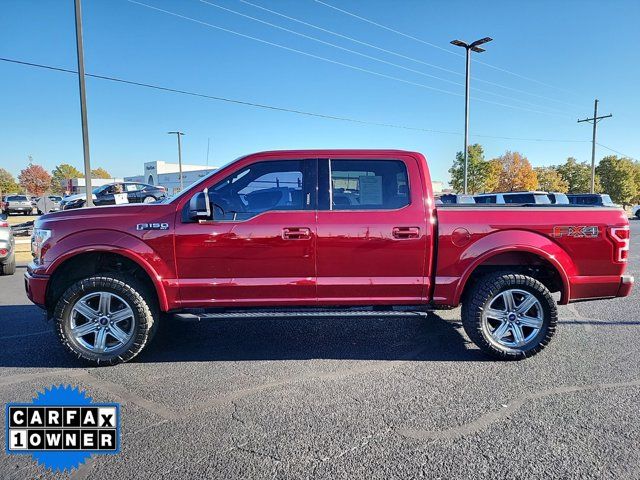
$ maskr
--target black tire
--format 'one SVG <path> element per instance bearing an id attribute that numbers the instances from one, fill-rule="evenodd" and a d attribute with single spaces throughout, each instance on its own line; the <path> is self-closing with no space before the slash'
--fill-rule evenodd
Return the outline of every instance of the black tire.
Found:
<path id="1" fill-rule="evenodd" d="M 549 343 L 555 332 L 557 321 L 557 306 L 548 289 L 540 281 L 525 275 L 503 271 L 488 274 L 476 280 L 463 301 L 462 312 L 462 320 L 465 331 L 472 341 L 485 353 L 493 357 L 503 360 L 520 360 L 533 356 L 539 352 Z M 483 324 L 483 311 L 498 294 L 511 289 L 522 290 L 532 294 L 538 301 L 542 308 L 542 325 L 538 333 L 522 347 L 510 347 L 499 344 L 492 339 Z"/>
<path id="2" fill-rule="evenodd" d="M 15 255 L 11 255 L 13 256 L 5 263 L 0 265 L 1 275 L 12 275 L 14 274 L 16 270 L 16 266 Z"/>
<path id="3" fill-rule="evenodd" d="M 97 366 L 110 365 L 127 362 L 139 354 L 152 339 L 158 326 L 159 313 L 156 300 L 150 291 L 132 277 L 116 274 L 101 274 L 80 280 L 69 287 L 59 299 L 55 307 L 54 316 L 55 329 L 61 342 L 66 349 L 77 358 Z M 125 300 L 133 311 L 132 337 L 117 350 L 107 353 L 96 353 L 82 346 L 71 333 L 71 316 L 73 307 L 80 298 L 92 292 L 107 292 L 115 294 Z"/>
<path id="4" fill-rule="evenodd" d="M 639 208 L 635 215 L 638 220 L 640 220 L 640 210 Z"/>

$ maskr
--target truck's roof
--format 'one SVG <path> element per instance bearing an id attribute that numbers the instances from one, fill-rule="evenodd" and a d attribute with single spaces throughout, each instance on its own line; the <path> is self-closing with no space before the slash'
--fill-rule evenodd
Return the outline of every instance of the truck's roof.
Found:
<path id="1" fill-rule="evenodd" d="M 325 156 L 338 155 L 342 156 L 349 155 L 361 156 L 370 154 L 383 155 L 387 154 L 392 155 L 396 155 L 400 154 L 405 155 L 423 155 L 417 152 L 395 149 L 301 149 L 299 150 L 272 150 L 253 153 L 247 156 L 280 155 L 303 155 L 307 156 L 312 155 Z"/>

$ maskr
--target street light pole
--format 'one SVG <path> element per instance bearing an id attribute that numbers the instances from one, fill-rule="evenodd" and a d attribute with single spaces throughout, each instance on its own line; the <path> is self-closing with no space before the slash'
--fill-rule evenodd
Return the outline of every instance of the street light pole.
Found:
<path id="1" fill-rule="evenodd" d="M 463 191 L 464 195 L 468 193 L 468 135 L 469 113 L 470 69 L 471 51 L 479 53 L 486 51 L 478 46 L 493 40 L 489 37 L 485 37 L 469 44 L 459 40 L 454 40 L 450 42 L 451 44 L 465 48 L 466 52 L 466 69 L 465 92 L 465 116 L 464 139 L 464 170 Z"/>
<path id="2" fill-rule="evenodd" d="M 84 163 L 84 169 L 86 196 L 85 207 L 93 207 L 90 158 L 86 98 L 84 64 L 83 44 L 82 23 L 81 0 L 75 0 L 75 20 L 77 51 L 78 73 L 80 100 Z"/>
<path id="3" fill-rule="evenodd" d="M 177 134 L 178 152 L 179 165 L 180 185 L 180 191 L 184 190 L 183 189 L 183 178 L 182 169 L 181 148 L 181 138 L 184 134 L 183 132 L 177 131 L 174 131 L 170 132 L 166 132 L 169 134 Z"/>

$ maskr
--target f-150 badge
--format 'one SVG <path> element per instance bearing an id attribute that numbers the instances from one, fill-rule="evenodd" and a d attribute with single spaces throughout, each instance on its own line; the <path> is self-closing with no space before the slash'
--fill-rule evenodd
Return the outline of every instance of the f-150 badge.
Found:
<path id="1" fill-rule="evenodd" d="M 564 237 L 583 238 L 597 238 L 599 234 L 599 230 L 598 226 L 554 226 L 552 236 L 558 238 Z"/>
<path id="2" fill-rule="evenodd" d="M 140 231 L 143 230 L 168 230 L 169 228 L 169 224 L 167 223 L 142 223 L 136 225 L 136 230 Z"/>

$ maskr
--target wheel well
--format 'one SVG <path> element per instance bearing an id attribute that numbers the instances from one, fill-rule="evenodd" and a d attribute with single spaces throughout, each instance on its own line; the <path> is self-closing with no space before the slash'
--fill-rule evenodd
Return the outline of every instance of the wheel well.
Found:
<path id="1" fill-rule="evenodd" d="M 498 271 L 506 271 L 520 273 L 532 277 L 539 281 L 551 292 L 560 292 L 564 295 L 562 277 L 556 268 L 549 262 L 543 258 L 533 253 L 527 252 L 505 252 L 491 257 L 481 264 L 476 267 L 465 283 L 461 298 L 463 302 L 472 286 L 480 277 L 486 274 Z"/>
<path id="2" fill-rule="evenodd" d="M 157 302 L 157 293 L 151 279 L 145 270 L 132 260 L 124 256 L 109 252 L 90 252 L 76 255 L 63 262 L 53 273 L 47 287 L 46 300 L 47 311 L 51 314 L 59 297 L 74 283 L 84 278 L 103 273 L 122 273 L 133 276 L 145 289 L 147 294 Z"/>

